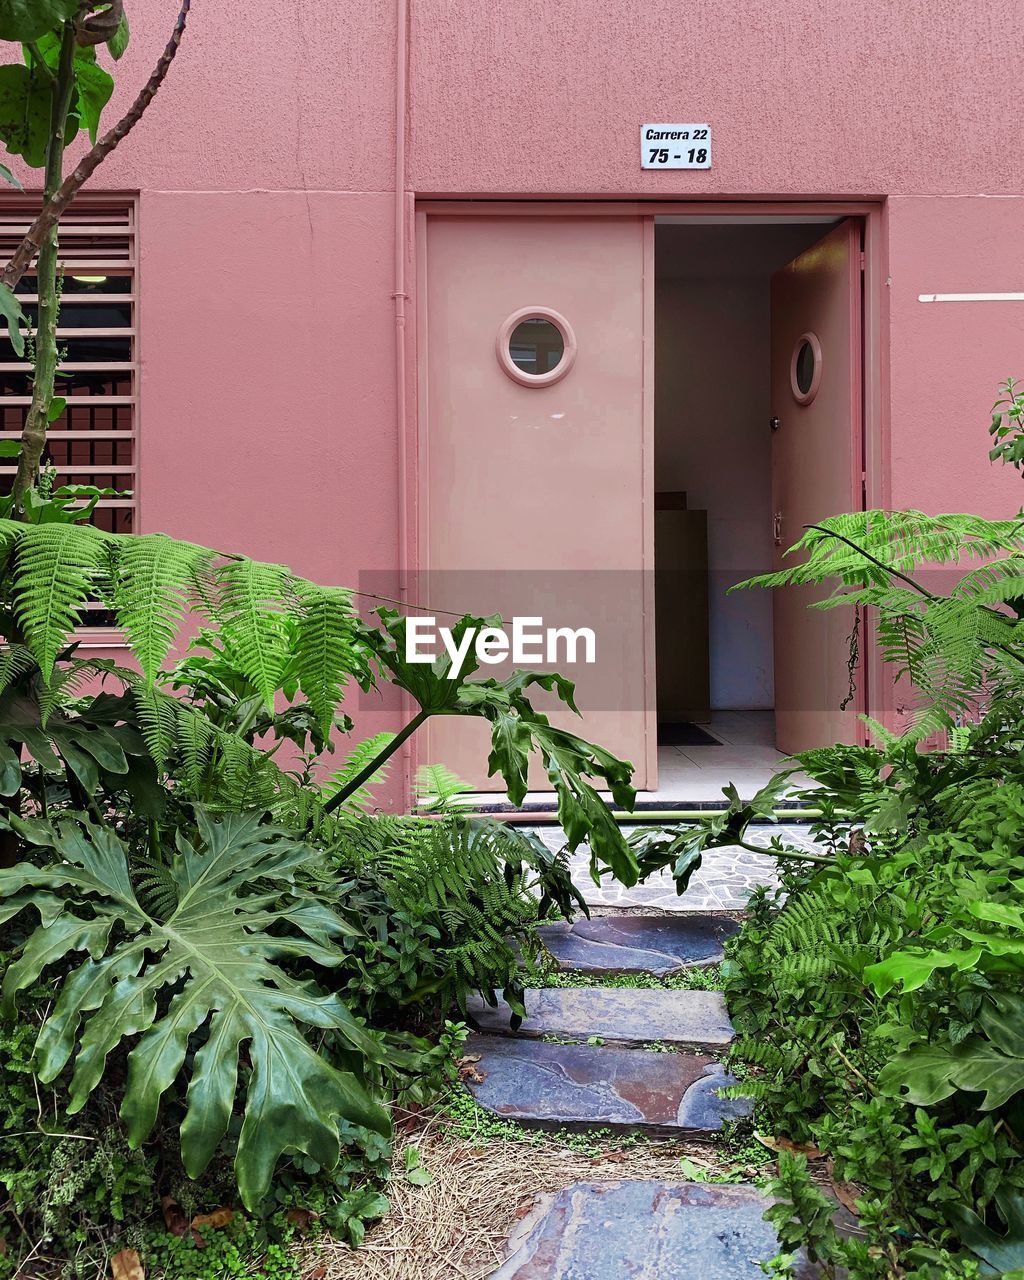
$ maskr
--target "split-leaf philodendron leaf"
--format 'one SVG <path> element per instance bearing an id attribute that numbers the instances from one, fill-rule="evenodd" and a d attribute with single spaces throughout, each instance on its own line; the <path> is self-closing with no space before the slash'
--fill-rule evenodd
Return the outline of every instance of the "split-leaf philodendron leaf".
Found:
<path id="1" fill-rule="evenodd" d="M 488 776 L 502 775 L 510 801 L 519 806 L 527 793 L 530 755 L 537 752 L 558 799 L 558 818 L 571 851 L 588 840 L 592 874 L 597 880 L 602 867 L 609 868 L 621 883 L 635 885 L 639 871 L 636 859 L 609 807 L 589 780 L 602 779 L 617 806 L 631 812 L 635 801 L 631 764 L 559 727 L 553 726 L 545 715 L 536 710 L 525 694 L 534 687 L 553 693 L 577 715 L 573 683 L 559 674 L 516 669 L 507 679 L 468 680 L 479 665 L 471 645 L 457 676 L 451 677 L 452 661 L 446 652 L 431 663 L 410 663 L 406 657 L 406 618 L 389 609 L 380 609 L 381 630 L 364 632 L 367 644 L 395 684 L 407 691 L 428 715 L 480 716 L 491 724 L 491 750 L 488 760 Z M 481 618 L 465 615 L 451 627 L 453 645 L 458 648 L 466 631 L 501 625 L 500 617 Z"/>
<path id="2" fill-rule="evenodd" d="M 235 1166 L 242 1201 L 254 1209 L 268 1191 L 276 1163 L 285 1151 L 303 1152 L 328 1169 L 339 1157 L 339 1120 L 388 1135 L 390 1118 L 353 1070 L 343 1069 L 307 1038 L 307 1028 L 334 1033 L 356 1057 L 380 1060 L 380 1045 L 335 995 L 322 991 L 306 974 L 316 966 L 338 966 L 344 954 L 334 940 L 353 933 L 352 927 L 295 883 L 296 871 L 314 857 L 313 850 L 250 814 L 229 816 L 218 822 L 198 811 L 199 838 L 195 847 L 179 836 L 176 852 L 165 865 L 168 912 L 147 911 L 137 895 L 125 847 L 113 832 L 86 822 L 64 821 L 47 833 L 13 818 L 23 838 L 53 845 L 61 861 L 0 869 L 0 921 L 32 909 L 41 920 L 6 971 L 2 1006 L 10 1017 L 19 994 L 53 964 L 72 965 L 38 1037 L 36 1056 L 39 1079 L 49 1083 L 71 1063 L 70 1112 L 80 1111 L 103 1076 L 108 1056 L 125 1041 L 132 1040 L 121 1112 L 131 1146 L 138 1147 L 152 1130 L 163 1095 L 184 1073 L 189 1075 L 181 1134 L 182 1161 L 191 1177 L 204 1170 L 227 1131 L 238 1092 L 245 1095 Z M 190 1072 L 185 1066 L 191 1048 L 195 1053 Z M 288 966 L 300 961 L 302 976 Z"/>

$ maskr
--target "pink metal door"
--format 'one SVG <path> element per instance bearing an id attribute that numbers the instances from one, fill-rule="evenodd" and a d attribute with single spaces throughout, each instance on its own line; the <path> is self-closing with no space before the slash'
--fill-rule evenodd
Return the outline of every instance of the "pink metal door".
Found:
<path id="1" fill-rule="evenodd" d="M 771 318 L 773 448 L 772 483 L 777 568 L 782 564 L 782 552 L 799 538 L 806 526 L 823 518 L 863 506 L 861 352 L 861 256 L 859 223 L 848 219 L 775 275 L 772 281 Z M 774 592 L 775 706 L 777 747 L 788 753 L 857 739 L 857 715 L 863 708 L 862 690 L 850 699 L 849 637 L 854 620 L 852 609 L 817 610 L 807 607 L 824 593 L 815 589 L 790 587 Z"/>
<path id="2" fill-rule="evenodd" d="M 420 241 L 424 304 L 421 308 L 421 407 L 427 419 L 421 433 L 421 592 L 430 608 L 544 618 L 545 624 L 593 627 L 598 641 L 595 667 L 543 662 L 528 665 L 561 669 L 575 681 L 583 721 L 537 697 L 554 721 L 632 761 L 640 789 L 656 786 L 652 608 L 653 508 L 652 414 L 653 228 L 649 219 L 516 216 L 428 216 Z M 429 721 L 420 761 L 443 762 L 479 789 L 500 789 L 500 780 L 486 778 L 487 726 L 470 720 Z M 561 327 L 564 353 L 535 348 L 539 365 L 517 343 L 534 316 Z M 505 675 L 509 664 L 481 669 L 476 676 Z M 550 789 L 540 770 L 530 777 L 534 790 Z"/>

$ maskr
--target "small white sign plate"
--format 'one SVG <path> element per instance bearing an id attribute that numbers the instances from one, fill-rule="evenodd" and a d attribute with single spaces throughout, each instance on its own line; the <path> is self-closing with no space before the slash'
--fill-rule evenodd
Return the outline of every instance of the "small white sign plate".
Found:
<path id="1" fill-rule="evenodd" d="M 643 124 L 640 131 L 641 151 L 641 164 L 643 169 L 710 169 L 712 162 L 711 128 L 709 124 Z"/>

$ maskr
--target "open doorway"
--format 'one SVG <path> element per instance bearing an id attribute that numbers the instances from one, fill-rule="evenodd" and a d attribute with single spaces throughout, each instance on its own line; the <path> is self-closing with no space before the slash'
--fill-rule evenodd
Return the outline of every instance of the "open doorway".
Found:
<path id="1" fill-rule="evenodd" d="M 655 370 L 654 453 L 658 740 L 658 795 L 681 801 L 714 801 L 729 780 L 746 796 L 766 782 L 788 753 L 839 735 L 827 708 L 837 677 L 820 663 L 818 638 L 801 639 L 804 626 L 777 615 L 771 592 L 753 590 L 729 594 L 733 584 L 777 566 L 780 551 L 799 537 L 798 521 L 848 509 L 855 495 L 844 463 L 834 494 L 815 459 L 817 446 L 797 435 L 833 414 L 827 427 L 850 449 L 851 411 L 810 407 L 799 388 L 821 374 L 822 354 L 816 333 L 829 291 L 857 288 L 856 307 L 846 308 L 858 330 L 826 370 L 837 398 L 859 379 L 859 279 L 851 286 L 834 257 L 843 246 L 842 220 L 828 216 L 742 217 L 659 217 L 655 229 Z M 785 449 L 773 430 L 784 417 Z M 825 440 L 822 458 L 839 456 Z M 789 386 L 792 347 L 794 388 Z M 839 298 L 836 314 L 850 301 Z"/>

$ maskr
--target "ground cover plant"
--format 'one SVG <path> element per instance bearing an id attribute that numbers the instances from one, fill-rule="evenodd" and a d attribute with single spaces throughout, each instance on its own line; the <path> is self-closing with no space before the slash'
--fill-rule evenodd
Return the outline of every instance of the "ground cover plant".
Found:
<path id="1" fill-rule="evenodd" d="M 634 839 L 643 874 L 668 866 L 682 890 L 708 848 L 744 843 L 749 822 L 770 820 L 783 794 L 814 807 L 819 854 L 788 846 L 776 836 L 769 850 L 779 859 L 781 888 L 755 894 L 742 932 L 729 942 L 721 976 L 739 1038 L 729 1060 L 745 1074 L 733 1092 L 755 1098 L 757 1125 L 786 1142 L 770 1189 L 779 1199 L 770 1213 L 783 1245 L 773 1271 L 788 1274 L 796 1249 L 806 1247 L 830 1275 L 938 1280 L 1024 1272 L 1024 684 L 1024 518 L 988 521 L 969 515 L 928 516 L 917 512 L 862 512 L 821 521 L 796 544 L 791 567 L 759 580 L 762 586 L 814 583 L 831 588 L 818 607 L 854 606 L 875 625 L 891 674 L 914 705 L 906 730 L 899 736 L 871 723 L 874 746 L 836 746 L 802 754 L 750 804 L 731 791 L 727 810 L 697 827 L 641 832 Z M 994 411 L 992 458 L 1020 467 L 1021 398 L 1009 383 Z M 836 1196 L 856 1218 L 836 1229 Z M 792 791 L 794 771 L 810 776 L 813 786 Z M 938 730 L 946 736 L 944 750 L 923 749 Z M 935 588 L 937 565 L 949 571 L 945 591 Z"/>

